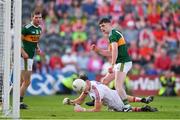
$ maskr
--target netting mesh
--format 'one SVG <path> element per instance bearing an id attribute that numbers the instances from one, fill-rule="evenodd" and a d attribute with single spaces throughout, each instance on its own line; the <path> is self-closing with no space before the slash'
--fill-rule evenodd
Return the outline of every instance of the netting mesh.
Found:
<path id="1" fill-rule="evenodd" d="M 3 80 L 4 66 L 4 18 L 5 8 L 4 1 L 2 0 L 0 0 L 0 103 L 2 100 L 2 90 Z"/>

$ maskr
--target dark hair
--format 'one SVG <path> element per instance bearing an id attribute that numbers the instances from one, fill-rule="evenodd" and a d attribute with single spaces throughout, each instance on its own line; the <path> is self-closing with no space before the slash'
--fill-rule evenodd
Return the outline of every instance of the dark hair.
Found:
<path id="1" fill-rule="evenodd" d="M 111 20 L 108 18 L 103 18 L 99 21 L 99 25 L 103 23 L 111 23 Z"/>
<path id="2" fill-rule="evenodd" d="M 87 75 L 83 72 L 79 74 L 79 78 L 86 81 L 87 79 L 88 81 L 88 79 Z"/>
<path id="3" fill-rule="evenodd" d="M 36 8 L 31 15 L 33 18 L 35 14 L 36 15 L 42 14 L 41 10 L 37 8 Z"/>

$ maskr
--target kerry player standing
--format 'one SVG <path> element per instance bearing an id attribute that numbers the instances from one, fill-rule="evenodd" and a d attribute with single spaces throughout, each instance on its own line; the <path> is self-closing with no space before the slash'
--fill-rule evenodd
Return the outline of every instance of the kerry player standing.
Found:
<path id="1" fill-rule="evenodd" d="M 27 109 L 28 106 L 27 105 L 23 103 L 23 98 L 27 89 L 30 84 L 30 80 L 32 71 L 33 62 L 33 58 L 35 54 L 35 53 L 40 54 L 40 48 L 38 44 L 38 42 L 40 38 L 41 33 L 41 29 L 40 24 L 42 20 L 42 14 L 37 8 L 32 14 L 31 19 L 32 17 L 32 20 L 29 24 L 25 25 L 22 29 L 22 38 L 21 55 L 21 77 L 20 94 L 20 109 Z"/>

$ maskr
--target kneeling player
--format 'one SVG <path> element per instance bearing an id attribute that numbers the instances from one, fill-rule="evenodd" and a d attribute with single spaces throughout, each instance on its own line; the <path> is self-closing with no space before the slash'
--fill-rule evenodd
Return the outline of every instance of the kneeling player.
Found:
<path id="1" fill-rule="evenodd" d="M 116 90 L 112 90 L 105 85 L 102 84 L 98 82 L 92 81 L 87 80 L 85 81 L 81 79 L 76 79 L 73 83 L 73 90 L 77 92 L 80 92 L 81 94 L 78 98 L 74 100 L 70 100 L 69 98 L 65 98 L 63 101 L 63 104 L 75 105 L 74 110 L 74 111 L 79 112 L 86 112 L 84 111 L 93 112 L 97 112 L 101 111 L 102 104 L 108 107 L 108 110 L 117 111 L 122 112 L 123 110 L 124 105 L 118 94 Z M 95 101 L 95 103 L 94 108 L 90 109 L 87 109 L 80 106 L 84 101 L 87 96 L 88 94 L 92 100 L 93 98 Z M 136 112 L 140 111 L 144 111 L 153 112 L 157 111 L 157 108 L 155 108 L 148 106 L 144 106 L 146 107 L 134 107 L 133 106 L 132 111 L 136 111 Z"/>
<path id="2" fill-rule="evenodd" d="M 127 95 L 128 96 L 127 99 L 128 97 L 128 102 L 139 102 L 143 103 L 148 104 L 154 100 L 154 97 L 153 96 L 143 97 L 144 98 L 138 97 Z M 88 78 L 87 75 L 83 72 L 79 74 L 79 78 L 85 81 L 89 79 Z M 109 83 L 111 79 L 112 81 L 113 75 L 114 74 L 110 74 L 106 75 L 103 79 L 105 79 L 109 81 Z M 90 102 L 86 102 L 85 104 L 89 106 L 94 106 L 94 100 Z M 101 81 L 102 84 L 106 85 L 108 84 L 105 84 L 102 82 Z"/>

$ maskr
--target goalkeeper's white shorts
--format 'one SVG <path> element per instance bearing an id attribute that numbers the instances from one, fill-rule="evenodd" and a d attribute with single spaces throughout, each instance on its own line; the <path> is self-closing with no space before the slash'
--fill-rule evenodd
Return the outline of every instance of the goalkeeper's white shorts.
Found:
<path id="1" fill-rule="evenodd" d="M 132 62 L 124 62 L 126 63 L 121 63 L 115 64 L 114 69 L 114 71 L 118 71 L 125 72 L 127 75 L 128 71 L 132 68 Z"/>
<path id="2" fill-rule="evenodd" d="M 21 70 L 23 70 L 32 71 L 33 65 L 33 59 L 26 59 L 25 61 L 25 59 L 21 57 Z"/>

